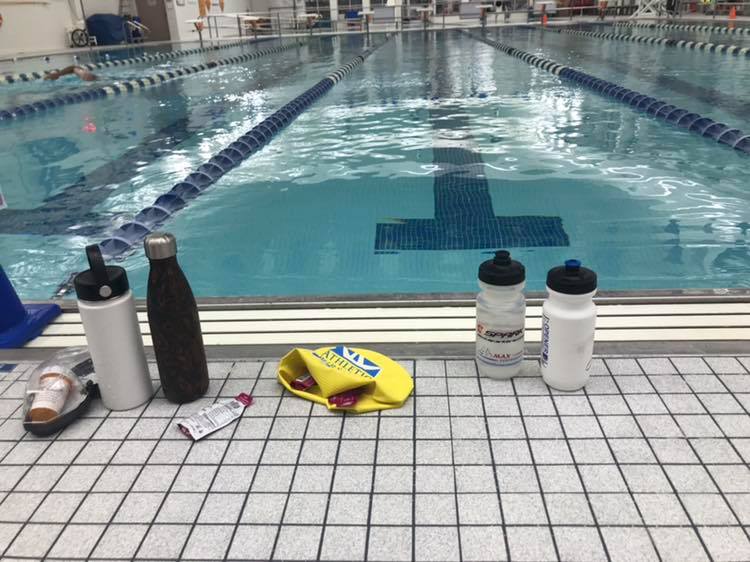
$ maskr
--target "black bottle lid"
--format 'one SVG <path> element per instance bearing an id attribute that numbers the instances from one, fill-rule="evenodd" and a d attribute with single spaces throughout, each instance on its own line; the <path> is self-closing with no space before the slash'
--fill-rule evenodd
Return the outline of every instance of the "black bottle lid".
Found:
<path id="1" fill-rule="evenodd" d="M 548 272 L 546 285 L 552 290 L 563 294 L 574 295 L 579 295 L 593 292 L 597 287 L 597 276 L 595 272 L 582 266 L 580 261 L 576 259 L 570 259 L 565 261 L 565 265 L 553 268 Z"/>
<path id="2" fill-rule="evenodd" d="M 478 277 L 480 281 L 491 285 L 500 286 L 509 286 L 518 284 L 525 281 L 525 267 L 519 262 L 511 259 L 510 253 L 505 250 L 500 250 L 495 253 L 494 259 L 485 261 L 480 265 Z"/>
<path id="3" fill-rule="evenodd" d="M 86 253 L 90 268 L 76 275 L 74 282 L 75 289 L 78 299 L 85 301 L 103 301 L 116 298 L 126 293 L 129 289 L 129 283 L 125 269 L 118 266 L 106 266 L 103 259 L 99 246 L 95 244 L 86 247 Z"/>

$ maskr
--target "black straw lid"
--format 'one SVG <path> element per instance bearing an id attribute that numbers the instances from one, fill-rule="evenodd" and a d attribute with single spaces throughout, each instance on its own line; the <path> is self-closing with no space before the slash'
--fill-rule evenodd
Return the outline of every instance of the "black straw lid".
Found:
<path id="1" fill-rule="evenodd" d="M 547 279 L 547 285 L 549 289 L 560 293 L 572 295 L 579 295 L 593 292 L 597 287 L 597 276 L 595 272 L 589 269 L 582 267 L 580 261 L 576 259 L 570 259 L 566 261 L 564 266 L 560 266 L 553 268 L 548 272 Z"/>
<path id="2" fill-rule="evenodd" d="M 78 299 L 85 301 L 104 301 L 119 297 L 129 291 L 129 283 L 125 269 L 118 266 L 106 266 L 103 259 L 99 246 L 95 244 L 85 247 L 90 269 L 79 273 L 73 281 Z"/>
<path id="3" fill-rule="evenodd" d="M 502 286 L 509 286 L 518 284 L 525 281 L 525 267 L 519 262 L 511 259 L 510 253 L 505 250 L 500 250 L 495 253 L 494 259 L 483 262 L 480 266 L 478 276 L 480 281 L 491 285 Z"/>

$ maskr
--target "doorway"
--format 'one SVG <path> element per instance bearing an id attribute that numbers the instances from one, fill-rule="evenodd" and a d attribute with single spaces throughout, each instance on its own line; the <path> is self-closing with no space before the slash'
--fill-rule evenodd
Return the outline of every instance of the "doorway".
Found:
<path id="1" fill-rule="evenodd" d="M 136 0 L 137 13 L 141 20 L 142 24 L 149 28 L 150 32 L 148 36 L 148 41 L 161 41 L 170 40 L 170 34 L 164 0 Z"/>

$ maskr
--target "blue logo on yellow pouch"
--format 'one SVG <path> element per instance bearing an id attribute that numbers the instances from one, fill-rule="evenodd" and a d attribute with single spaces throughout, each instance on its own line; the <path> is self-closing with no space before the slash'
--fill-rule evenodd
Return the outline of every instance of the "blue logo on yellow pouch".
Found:
<path id="1" fill-rule="evenodd" d="M 327 350 L 320 357 L 331 366 L 364 376 L 375 378 L 380 372 L 382 368 L 361 354 L 342 345 Z"/>

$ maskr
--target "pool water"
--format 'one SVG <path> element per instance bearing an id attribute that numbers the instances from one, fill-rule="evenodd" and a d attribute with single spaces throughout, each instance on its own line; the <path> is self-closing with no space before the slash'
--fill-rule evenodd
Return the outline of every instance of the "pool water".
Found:
<path id="1" fill-rule="evenodd" d="M 0 60 L 0 74 L 2 75 L 36 71 L 41 72 L 74 64 L 84 64 L 120 60 L 147 55 L 187 50 L 200 47 L 200 42 L 168 43 L 153 45 L 147 45 L 133 44 L 126 47 L 106 48 L 94 48 L 90 50 L 77 50 L 71 54 L 61 53 L 48 55 L 30 56 L 15 59 L 7 57 Z M 203 46 L 211 45 L 207 42 Z"/>
<path id="2" fill-rule="evenodd" d="M 278 44 L 278 40 L 271 38 L 262 38 L 256 42 L 251 42 L 239 48 L 224 47 L 219 49 L 178 56 L 174 58 L 99 68 L 92 70 L 99 80 L 97 83 L 82 83 L 77 77 L 70 75 L 64 76 L 55 81 L 36 80 L 27 82 L 17 81 L 11 84 L 0 85 L 0 107 L 5 108 L 18 106 L 57 95 L 79 91 L 83 88 L 110 84 L 117 81 L 144 77 L 155 73 L 217 60 L 261 49 Z M 137 47 L 77 54 L 75 59 L 72 55 L 54 55 L 49 57 L 49 61 L 39 57 L 32 59 L 25 59 L 10 65 L 6 62 L 0 65 L 0 75 L 31 71 L 44 72 L 73 65 L 83 65 L 89 63 L 104 63 L 144 56 L 189 51 L 200 47 L 200 43 L 183 43 L 148 47 Z M 203 47 L 208 48 L 210 44 L 206 42 Z"/>
<path id="3" fill-rule="evenodd" d="M 478 264 L 503 245 L 527 266 L 528 289 L 542 290 L 547 269 L 575 256 L 599 273 L 601 290 L 750 287 L 748 161 L 745 155 L 656 120 L 511 57 L 457 31 L 397 34 L 256 154 L 222 178 L 163 226 L 178 238 L 180 260 L 197 296 L 271 296 L 474 291 Z M 0 212 L 0 261 L 25 299 L 47 298 L 85 263 L 83 248 L 102 239 L 243 133 L 366 48 L 365 36 L 311 38 L 304 47 L 202 73 L 133 95 L 73 105 L 3 127 L 0 161 L 6 173 L 0 183 L 10 208 Z M 749 131 L 750 117 L 740 93 L 750 86 L 749 62 L 717 55 L 516 28 L 486 31 L 490 37 Z M 148 263 L 139 248 L 123 261 L 137 295 L 144 296 Z M 121 77 L 152 72 L 153 65 L 120 68 Z M 14 90 L 16 95 L 38 95 L 36 85 Z M 221 58 L 245 52 L 240 47 L 217 52 Z M 383 35 L 372 34 L 371 42 L 382 43 Z M 180 66 L 181 58 L 164 64 Z"/>

